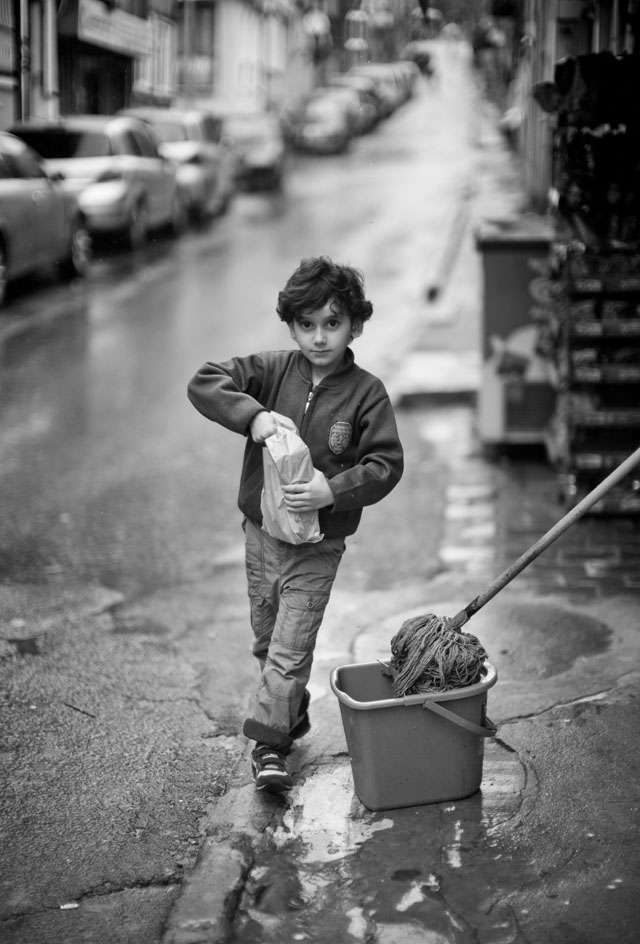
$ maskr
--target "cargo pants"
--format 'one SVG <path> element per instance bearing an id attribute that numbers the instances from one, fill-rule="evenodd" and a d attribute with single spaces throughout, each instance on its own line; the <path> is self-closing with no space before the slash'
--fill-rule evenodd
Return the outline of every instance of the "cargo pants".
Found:
<path id="1" fill-rule="evenodd" d="M 249 738 L 287 754 L 292 744 L 291 731 L 300 720 L 303 711 L 301 706 L 311 671 L 316 640 L 339 564 L 345 549 L 343 538 L 333 538 L 310 544 L 293 545 L 271 537 L 255 522 L 245 518 L 246 567 L 252 631 L 254 638 L 252 651 L 259 663 L 261 673 L 251 718 L 245 720 L 243 732 Z"/>

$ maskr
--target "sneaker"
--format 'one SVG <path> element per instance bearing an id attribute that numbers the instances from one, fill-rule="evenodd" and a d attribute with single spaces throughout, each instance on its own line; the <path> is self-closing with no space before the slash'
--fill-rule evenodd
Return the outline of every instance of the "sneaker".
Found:
<path id="1" fill-rule="evenodd" d="M 253 779 L 257 790 L 277 794 L 285 792 L 292 788 L 292 778 L 286 769 L 284 757 L 280 751 L 263 744 L 258 744 L 251 754 L 252 769 Z"/>
<path id="2" fill-rule="evenodd" d="M 307 710 L 310 702 L 310 694 L 306 689 L 302 698 L 300 709 L 301 714 L 298 720 L 289 733 L 291 738 L 295 740 L 300 739 L 308 733 L 311 727 L 309 715 Z"/>

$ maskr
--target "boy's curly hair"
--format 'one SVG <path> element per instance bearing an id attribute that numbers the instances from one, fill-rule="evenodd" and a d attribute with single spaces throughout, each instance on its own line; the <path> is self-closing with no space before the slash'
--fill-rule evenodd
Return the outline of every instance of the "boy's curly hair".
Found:
<path id="1" fill-rule="evenodd" d="M 361 271 L 349 266 L 336 264 L 329 257 L 321 256 L 313 258 L 303 259 L 278 296 L 277 311 L 281 320 L 289 324 L 306 312 L 312 312 L 321 309 L 330 301 L 336 305 L 336 311 L 345 312 L 351 317 L 352 324 L 361 325 L 371 317 L 373 310 L 371 302 L 364 297 L 364 279 Z"/>

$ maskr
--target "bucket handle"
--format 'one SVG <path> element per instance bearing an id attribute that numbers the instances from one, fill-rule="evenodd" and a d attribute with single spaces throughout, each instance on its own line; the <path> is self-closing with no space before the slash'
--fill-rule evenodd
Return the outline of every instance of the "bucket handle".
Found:
<path id="1" fill-rule="evenodd" d="M 497 732 L 497 727 L 489 718 L 485 718 L 486 726 L 480 726 L 453 712 L 447 709 L 437 702 L 428 700 L 423 703 L 423 707 L 431 711 L 447 720 L 452 722 L 474 734 L 483 737 L 493 737 Z"/>

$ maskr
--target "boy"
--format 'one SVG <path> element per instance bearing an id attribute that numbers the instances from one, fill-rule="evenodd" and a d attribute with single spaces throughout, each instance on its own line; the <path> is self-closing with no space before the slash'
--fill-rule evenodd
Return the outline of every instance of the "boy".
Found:
<path id="1" fill-rule="evenodd" d="M 391 403 L 380 380 L 357 366 L 348 344 L 360 335 L 374 308 L 365 297 L 362 273 L 324 257 L 303 260 L 278 296 L 277 311 L 299 349 L 255 354 L 216 364 L 207 362 L 191 381 L 187 392 L 192 403 L 204 416 L 247 438 L 238 497 L 246 540 L 246 563 L 254 653 L 262 672 L 251 717 L 244 722 L 243 733 L 257 744 L 252 752 L 252 773 L 257 789 L 279 794 L 293 786 L 285 761 L 294 741 L 310 730 L 308 685 L 316 639 L 347 537 L 357 531 L 363 507 L 381 500 L 399 481 L 403 471 L 403 455 Z M 321 542 L 293 545 L 272 538 L 262 530 L 260 504 L 263 481 L 263 443 L 276 430 L 272 411 L 291 418 L 310 451 L 315 471 L 310 481 L 283 487 L 287 509 L 302 512 L 318 510 Z"/>

